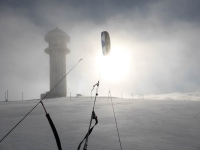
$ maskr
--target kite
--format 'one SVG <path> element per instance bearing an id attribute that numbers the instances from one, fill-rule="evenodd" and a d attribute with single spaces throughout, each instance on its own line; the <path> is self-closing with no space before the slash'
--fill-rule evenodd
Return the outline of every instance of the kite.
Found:
<path id="1" fill-rule="evenodd" d="M 101 38 L 102 48 L 103 55 L 106 56 L 110 53 L 111 46 L 110 41 L 110 37 L 108 32 L 107 31 L 103 31 L 101 34 Z"/>

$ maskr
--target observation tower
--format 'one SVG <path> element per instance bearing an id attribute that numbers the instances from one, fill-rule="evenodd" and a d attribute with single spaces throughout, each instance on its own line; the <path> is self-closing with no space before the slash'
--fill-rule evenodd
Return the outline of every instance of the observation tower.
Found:
<path id="1" fill-rule="evenodd" d="M 63 78 L 66 73 L 66 55 L 70 53 L 70 51 L 67 47 L 67 43 L 69 43 L 70 39 L 70 38 L 65 32 L 58 28 L 55 28 L 47 33 L 44 38 L 44 39 L 49 45 L 49 47 L 45 49 L 45 53 L 49 54 L 50 58 L 50 90 Z M 66 84 L 66 78 L 64 78 L 57 86 L 46 98 L 47 98 L 66 97 L 67 93 Z M 43 98 L 48 92 L 41 94 L 41 98 Z"/>

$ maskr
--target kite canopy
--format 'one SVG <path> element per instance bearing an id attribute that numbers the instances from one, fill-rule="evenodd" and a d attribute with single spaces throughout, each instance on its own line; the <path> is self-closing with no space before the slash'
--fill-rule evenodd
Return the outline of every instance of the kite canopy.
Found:
<path id="1" fill-rule="evenodd" d="M 105 56 L 109 54 L 110 52 L 111 46 L 110 41 L 110 37 L 108 32 L 107 31 L 103 31 L 101 34 L 101 39 L 102 47 L 103 55 Z"/>

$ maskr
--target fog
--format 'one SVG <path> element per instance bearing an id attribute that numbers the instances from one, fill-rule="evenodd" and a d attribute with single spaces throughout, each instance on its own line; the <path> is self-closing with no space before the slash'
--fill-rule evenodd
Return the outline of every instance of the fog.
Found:
<path id="1" fill-rule="evenodd" d="M 117 48 L 119 52 L 128 54 L 130 59 L 127 64 L 128 70 L 125 76 L 114 81 L 107 78 L 102 74 L 100 83 L 99 92 L 99 96 L 106 96 L 110 88 L 113 96 L 121 96 L 121 91 L 125 97 L 142 93 L 143 95 L 156 94 L 164 94 L 177 92 L 184 93 L 192 92 L 200 89 L 200 69 L 199 71 L 200 55 L 199 49 L 200 29 L 199 11 L 200 2 L 196 0 L 177 0 L 176 2 L 171 0 L 161 1 L 152 0 L 152 1 L 104 1 L 99 2 L 93 1 L 51 1 L 36 1 L 32 2 L 24 1 L 0 1 L 0 101 L 4 100 L 6 90 L 9 90 L 9 100 L 21 100 L 22 91 L 24 94 L 24 99 L 34 99 L 39 98 L 41 93 L 49 91 L 49 57 L 43 50 L 49 46 L 44 40 L 44 35 L 51 30 L 58 27 L 67 33 L 70 37 L 70 42 L 67 46 L 72 52 L 66 56 L 67 70 L 69 70 L 86 54 L 83 60 L 67 77 L 67 92 L 73 95 L 80 93 L 89 97 L 93 85 L 98 81 L 101 70 L 98 65 L 99 58 L 102 57 L 100 37 L 100 33 L 105 30 L 109 32 L 111 39 L 112 51 L 114 52 Z M 121 66 L 116 74 L 120 73 L 125 66 Z"/>

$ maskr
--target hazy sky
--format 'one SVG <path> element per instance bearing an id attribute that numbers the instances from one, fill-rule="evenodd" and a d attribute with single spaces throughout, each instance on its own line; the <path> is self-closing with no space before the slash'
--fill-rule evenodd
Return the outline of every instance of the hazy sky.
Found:
<path id="1" fill-rule="evenodd" d="M 47 0 L 37 0 L 33 1 L 19 0 L 0 0 L 0 100 L 4 100 L 6 90 L 9 89 L 9 100 L 20 100 L 22 92 L 24 92 L 24 99 L 32 99 L 39 98 L 41 93 L 49 91 L 49 57 L 43 50 L 49 46 L 44 40 L 44 34 L 58 26 L 70 36 L 71 40 L 67 47 L 72 51 L 67 57 L 67 70 L 69 70 L 90 50 L 91 50 L 81 63 L 68 75 L 67 80 L 68 96 L 70 91 L 74 96 L 77 92 L 89 96 L 93 85 L 98 81 L 101 70 L 99 66 L 102 57 L 100 37 L 101 32 L 105 30 L 109 32 L 111 39 L 113 55 L 116 54 L 111 67 L 112 73 L 112 77 L 106 78 L 106 72 L 102 72 L 99 90 L 100 96 L 108 94 L 109 84 L 113 96 L 120 96 L 122 91 L 124 97 L 139 93 L 146 94 L 158 94 L 176 92 L 188 92 L 195 91 L 200 89 L 200 41 L 200 1 L 198 0 L 103 0 L 99 1 L 93 0 L 65 0 L 61 1 Z"/>

